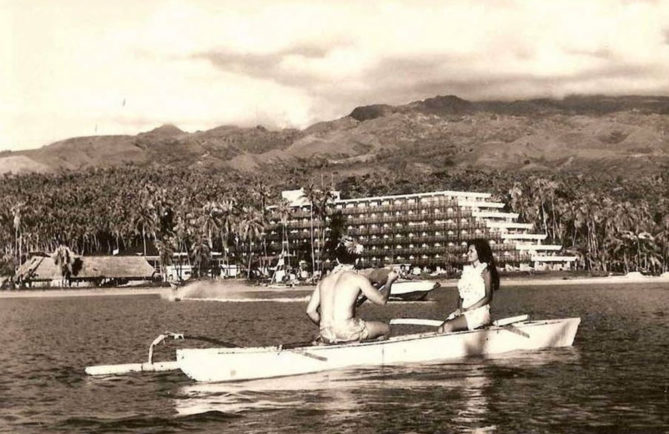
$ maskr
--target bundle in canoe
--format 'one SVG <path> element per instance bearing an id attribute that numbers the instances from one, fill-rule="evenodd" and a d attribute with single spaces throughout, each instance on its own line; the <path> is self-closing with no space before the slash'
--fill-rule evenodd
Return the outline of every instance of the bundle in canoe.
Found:
<path id="1" fill-rule="evenodd" d="M 526 351 L 547 348 L 571 346 L 581 318 L 529 321 L 525 315 L 521 321 L 501 321 L 494 325 L 479 330 L 451 333 L 431 332 L 398 336 L 386 340 L 333 345 L 307 345 L 295 347 L 277 346 L 246 348 L 177 349 L 173 369 L 179 369 L 191 379 L 202 382 L 215 382 L 236 381 L 304 374 L 356 366 L 379 366 L 426 362 L 455 360 L 473 356 L 489 356 L 514 351 Z M 86 371 L 93 375 L 105 373 L 91 368 Z M 412 323 L 411 321 L 390 323 Z"/>

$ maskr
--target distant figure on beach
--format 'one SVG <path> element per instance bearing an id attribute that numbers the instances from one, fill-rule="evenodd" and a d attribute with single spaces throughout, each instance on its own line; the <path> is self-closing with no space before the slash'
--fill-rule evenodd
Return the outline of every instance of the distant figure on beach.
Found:
<path id="1" fill-rule="evenodd" d="M 491 324 L 490 306 L 493 296 L 493 292 L 498 289 L 500 284 L 499 275 L 496 267 L 491 248 L 487 240 L 481 239 L 469 240 L 467 256 L 470 265 L 463 268 L 462 275 L 457 285 L 459 296 L 457 309 L 450 314 L 437 331 L 444 332 L 450 332 L 476 329 Z"/>
<path id="2" fill-rule="evenodd" d="M 350 238 L 344 237 L 335 251 L 339 264 L 328 276 L 321 280 L 311 295 L 306 311 L 309 317 L 320 329 L 319 339 L 323 342 L 329 344 L 369 340 L 381 337 L 388 337 L 390 333 L 390 326 L 386 323 L 375 321 L 365 321 L 356 317 L 356 309 L 358 298 L 361 294 L 375 304 L 383 305 L 387 302 L 392 284 L 398 277 L 397 273 L 389 270 L 374 273 L 374 280 L 378 276 L 384 276 L 385 280 L 381 290 L 374 287 L 369 278 L 362 273 L 354 270 L 355 259 L 362 251 L 363 246 L 357 243 Z"/>

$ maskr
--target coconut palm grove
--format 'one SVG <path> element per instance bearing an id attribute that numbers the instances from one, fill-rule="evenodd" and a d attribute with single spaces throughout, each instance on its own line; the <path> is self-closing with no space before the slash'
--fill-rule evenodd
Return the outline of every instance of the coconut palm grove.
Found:
<path id="1" fill-rule="evenodd" d="M 533 224 L 535 232 L 547 233 L 547 241 L 562 245 L 567 253 L 578 256 L 577 267 L 595 273 L 624 273 L 635 271 L 657 275 L 669 269 L 669 176 L 653 173 L 628 179 L 605 173 L 549 173 L 446 168 L 425 174 L 406 167 L 401 170 L 372 170 L 365 175 L 332 176 L 332 168 L 311 166 L 266 172 L 262 177 L 232 170 L 221 171 L 156 167 L 149 168 L 130 165 L 125 167 L 99 168 L 43 174 L 4 175 L 0 184 L 0 275 L 13 276 L 19 265 L 35 252 L 54 252 L 66 247 L 78 255 L 110 255 L 117 252 L 158 255 L 162 265 L 169 265 L 176 252 L 186 254 L 195 271 L 205 272 L 212 251 L 225 252 L 226 260 L 249 272 L 263 256 L 250 254 L 252 246 L 262 245 L 269 225 L 267 207 L 274 204 L 281 213 L 280 191 L 304 188 L 313 206 L 322 215 L 329 210 L 318 202 L 327 202 L 327 191 L 338 190 L 343 199 L 444 190 L 489 191 L 495 200 L 505 204 L 505 211 L 519 212 L 519 221 Z M 309 265 L 313 262 L 313 246 L 302 246 L 301 254 Z"/>

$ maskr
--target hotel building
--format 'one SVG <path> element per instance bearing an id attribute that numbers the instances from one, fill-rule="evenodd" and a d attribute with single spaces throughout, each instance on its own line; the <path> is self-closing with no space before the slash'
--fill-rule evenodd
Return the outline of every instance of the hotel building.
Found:
<path id="1" fill-rule="evenodd" d="M 484 238 L 490 241 L 498 267 L 517 270 L 569 269 L 576 257 L 559 254 L 563 246 L 542 243 L 546 238 L 545 234 L 532 233 L 532 224 L 516 222 L 519 214 L 501 211 L 506 205 L 491 200 L 491 193 L 445 191 L 348 199 L 340 199 L 336 192 L 324 225 L 314 216 L 313 223 L 310 205 L 300 190 L 283 191 L 282 197 L 290 203 L 290 215 L 283 223 L 276 207 L 270 207 L 270 224 L 267 239 L 269 253 L 293 252 L 296 246 L 304 246 L 310 243 L 313 224 L 316 258 L 320 257 L 323 229 L 327 243 L 331 231 L 330 224 L 337 215 L 345 232 L 365 246 L 361 259 L 365 267 L 393 264 L 404 264 L 427 271 L 449 271 L 463 266 L 466 262 L 466 241 L 473 238 Z"/>

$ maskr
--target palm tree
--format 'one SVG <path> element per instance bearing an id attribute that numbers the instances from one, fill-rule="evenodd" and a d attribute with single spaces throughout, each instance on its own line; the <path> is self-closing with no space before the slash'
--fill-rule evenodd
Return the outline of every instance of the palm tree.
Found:
<path id="1" fill-rule="evenodd" d="M 12 206 L 11 210 L 10 210 L 13 216 L 13 223 L 15 234 L 15 243 L 17 255 L 17 263 L 19 267 L 21 265 L 22 249 L 22 239 L 21 235 L 22 217 L 22 212 L 25 206 L 25 202 L 20 202 Z"/>
<path id="2" fill-rule="evenodd" d="M 229 269 L 229 259 L 228 255 L 229 249 L 228 243 L 230 236 L 234 229 L 236 222 L 236 204 L 234 200 L 230 199 L 225 199 L 218 205 L 221 213 L 219 227 L 221 234 L 220 234 L 224 258 L 224 262 L 226 267 L 225 274 L 227 276 Z"/>
<path id="3" fill-rule="evenodd" d="M 172 264 L 173 257 L 175 249 L 176 240 L 174 236 L 167 235 L 162 238 L 157 239 L 155 244 L 157 249 L 159 253 L 159 261 L 160 267 L 161 277 L 163 281 L 167 281 L 167 270 L 166 268 Z"/>
<path id="4" fill-rule="evenodd" d="M 143 253 L 146 257 L 146 240 L 147 236 L 151 237 L 155 236 L 155 232 L 157 225 L 154 210 L 150 203 L 141 203 L 135 213 L 133 220 L 133 224 L 136 233 L 142 236 L 143 248 Z"/>
<path id="5" fill-rule="evenodd" d="M 258 201 L 260 207 L 260 211 L 262 215 L 263 221 L 267 222 L 267 200 L 272 196 L 272 191 L 261 179 L 255 182 L 254 187 L 252 191 L 252 197 Z M 263 238 L 262 242 L 263 244 L 263 252 L 264 256 L 267 256 L 266 240 Z"/>
<path id="6" fill-rule="evenodd" d="M 75 255 L 70 249 L 70 248 L 64 245 L 60 245 L 53 254 L 52 257 L 57 267 L 58 265 L 62 278 L 62 285 L 66 282 L 69 284 L 71 276 L 73 272 L 73 268 L 75 259 Z"/>
<path id="7" fill-rule="evenodd" d="M 334 199 L 334 195 L 330 189 L 325 191 L 319 191 L 317 197 L 318 201 L 316 205 L 315 212 L 320 221 L 320 229 L 319 252 L 318 256 L 319 260 L 320 271 L 322 272 L 323 265 L 322 260 L 322 253 L 325 247 L 327 228 L 327 222 L 330 210 L 330 206 L 332 205 Z"/>
<path id="8" fill-rule="evenodd" d="M 282 228 L 282 254 L 284 254 L 284 247 L 285 249 L 285 253 L 289 255 L 290 253 L 289 237 L 287 232 L 288 220 L 291 215 L 292 209 L 288 200 L 282 199 L 277 207 L 277 212 L 279 216 Z"/>
<path id="9" fill-rule="evenodd" d="M 251 268 L 253 253 L 252 247 L 254 242 L 264 236 L 265 226 L 264 221 L 262 217 L 262 213 L 257 209 L 252 207 L 244 207 L 242 211 L 242 216 L 240 224 L 240 233 L 242 241 L 248 243 L 248 256 L 247 277 L 251 279 Z"/>
<path id="10" fill-rule="evenodd" d="M 213 202 L 206 202 L 202 209 L 202 213 L 199 219 L 199 222 L 202 233 L 207 236 L 208 244 L 210 249 L 213 249 L 212 233 L 220 231 L 220 225 L 219 216 L 221 213 L 217 203 Z"/>
<path id="11" fill-rule="evenodd" d="M 316 270 L 315 260 L 314 241 L 314 205 L 318 202 L 319 192 L 320 191 L 316 190 L 313 183 L 309 183 L 306 187 L 303 188 L 303 192 L 302 196 L 309 202 L 310 210 L 310 241 L 311 251 L 312 267 L 312 271 Z"/>
<path id="12" fill-rule="evenodd" d="M 668 214 L 663 215 L 657 229 L 655 233 L 655 237 L 661 250 L 662 262 L 662 272 L 668 271 L 669 267 L 669 212 Z"/>
<path id="13" fill-rule="evenodd" d="M 211 250 L 206 240 L 202 237 L 198 236 L 196 240 L 191 249 L 192 262 L 193 272 L 196 277 L 202 276 L 204 270 L 208 268 L 208 265 L 211 259 Z"/>

